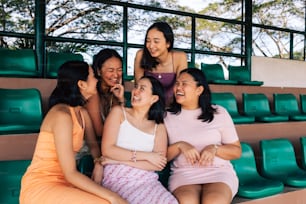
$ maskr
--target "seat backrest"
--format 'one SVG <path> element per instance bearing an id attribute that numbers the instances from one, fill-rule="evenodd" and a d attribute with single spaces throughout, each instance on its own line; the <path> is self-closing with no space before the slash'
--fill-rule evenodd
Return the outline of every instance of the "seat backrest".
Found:
<path id="1" fill-rule="evenodd" d="M 36 56 L 34 50 L 30 49 L 11 50 L 11 49 L 4 48 L 0 48 L 0 59 L 1 63 L 0 70 L 0 75 L 4 76 L 15 77 L 36 77 L 38 76 L 37 65 Z"/>
<path id="2" fill-rule="evenodd" d="M 202 73 L 203 71 L 206 76 L 207 80 L 211 81 L 212 80 L 225 80 L 224 72 L 222 67 L 221 64 L 211 64 L 201 63 L 201 67 Z"/>
<path id="3" fill-rule="evenodd" d="M 262 158 L 262 172 L 264 175 L 268 175 L 275 174 L 273 175 L 282 174 L 282 172 L 291 172 L 289 171 L 294 170 L 298 168 L 296 161 L 295 152 L 292 144 L 288 139 L 282 138 L 275 138 L 277 139 L 261 140 L 260 141 L 260 151 Z"/>
<path id="4" fill-rule="evenodd" d="M 231 162 L 236 172 L 240 182 L 251 179 L 255 176 L 255 177 L 259 176 L 256 165 L 254 153 L 252 148 L 248 143 L 242 142 L 241 143 L 242 153 L 240 158 L 235 160 L 231 160 Z"/>
<path id="5" fill-rule="evenodd" d="M 0 89 L 0 134 L 8 134 L 38 132 L 42 121 L 43 116 L 41 95 L 38 89 L 32 88 L 27 89 Z"/>
<path id="6" fill-rule="evenodd" d="M 235 96 L 234 97 L 233 93 L 227 92 L 213 92 L 211 95 L 212 99 L 212 103 L 214 103 L 223 106 L 228 111 L 230 115 L 239 115 L 237 103 Z"/>
<path id="7" fill-rule="evenodd" d="M 296 98 L 293 94 L 289 93 L 284 93 L 280 94 L 278 93 L 274 93 L 273 96 L 274 109 L 275 113 L 282 115 L 289 115 L 300 114 L 300 112 L 297 99 Z"/>
<path id="8" fill-rule="evenodd" d="M 259 116 L 270 115 L 271 113 L 269 101 L 266 95 L 262 93 L 243 93 L 242 96 L 244 112 L 247 115 L 255 116 Z"/>
<path id="9" fill-rule="evenodd" d="M 306 169 L 306 136 L 303 136 L 301 137 L 300 138 L 301 154 L 301 163 L 303 168 Z"/>
<path id="10" fill-rule="evenodd" d="M 300 98 L 301 110 L 303 113 L 306 113 L 306 94 L 300 94 Z"/>
<path id="11" fill-rule="evenodd" d="M 245 81 L 249 81 L 251 80 L 250 75 L 250 73 L 248 69 L 244 66 L 238 66 L 228 65 L 229 77 L 230 80 Z"/>
<path id="12" fill-rule="evenodd" d="M 47 53 L 47 77 L 50 78 L 56 78 L 57 76 L 57 72 L 60 66 L 67 61 L 71 60 L 75 60 L 82 61 L 84 60 L 82 55 L 81 54 L 69 53 L 62 53 L 54 52 L 51 52 Z"/>

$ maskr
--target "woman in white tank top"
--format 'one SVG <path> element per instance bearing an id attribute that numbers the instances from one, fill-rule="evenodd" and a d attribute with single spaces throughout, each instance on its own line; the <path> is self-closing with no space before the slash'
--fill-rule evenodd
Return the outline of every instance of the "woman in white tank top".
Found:
<path id="1" fill-rule="evenodd" d="M 158 174 L 154 171 L 159 171 L 163 169 L 167 162 L 166 156 L 167 144 L 167 133 L 163 121 L 165 114 L 165 108 L 164 91 L 162 86 L 158 80 L 153 77 L 145 76 L 140 79 L 131 94 L 131 102 L 132 108 L 123 108 L 119 106 L 112 108 L 110 113 L 105 122 L 102 141 L 102 151 L 103 159 L 101 160 L 104 168 L 102 185 L 119 194 L 131 204 L 177 204 L 178 202 L 170 192 L 158 181 Z"/>

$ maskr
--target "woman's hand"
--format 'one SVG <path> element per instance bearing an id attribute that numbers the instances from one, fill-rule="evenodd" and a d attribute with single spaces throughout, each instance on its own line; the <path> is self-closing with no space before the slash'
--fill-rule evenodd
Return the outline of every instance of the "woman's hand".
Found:
<path id="1" fill-rule="evenodd" d="M 200 165 L 209 166 L 207 165 L 212 165 L 217 151 L 217 147 L 216 149 L 215 145 L 209 145 L 205 147 L 201 152 L 200 160 L 199 161 Z"/>
<path id="2" fill-rule="evenodd" d="M 164 153 L 156 152 L 151 152 L 149 153 L 148 154 L 147 161 L 148 161 L 159 168 L 159 170 L 161 170 L 165 167 L 167 163 L 167 158 L 162 154 Z"/>
<path id="3" fill-rule="evenodd" d="M 102 184 L 103 174 L 103 168 L 102 164 L 101 164 L 97 162 L 96 162 L 93 170 L 92 175 L 91 177 L 94 182 L 97 183 L 101 185 Z"/>
<path id="4" fill-rule="evenodd" d="M 122 84 L 117 84 L 113 86 L 110 90 L 110 92 L 112 92 L 116 98 L 119 98 L 117 99 L 121 102 L 124 102 L 124 88 Z"/>
<path id="5" fill-rule="evenodd" d="M 102 164 L 103 166 L 109 164 L 120 164 L 120 162 L 109 158 L 104 156 L 103 159 Z"/>
<path id="6" fill-rule="evenodd" d="M 195 147 L 186 142 L 180 141 L 182 142 L 177 143 L 177 146 L 180 151 L 185 157 L 189 164 L 190 163 L 192 165 L 197 164 L 199 162 L 200 156 L 199 152 L 195 149 Z"/>
<path id="7" fill-rule="evenodd" d="M 129 204 L 126 200 L 122 198 L 118 195 L 117 195 L 115 192 L 111 198 L 108 198 L 108 201 L 112 204 Z"/>

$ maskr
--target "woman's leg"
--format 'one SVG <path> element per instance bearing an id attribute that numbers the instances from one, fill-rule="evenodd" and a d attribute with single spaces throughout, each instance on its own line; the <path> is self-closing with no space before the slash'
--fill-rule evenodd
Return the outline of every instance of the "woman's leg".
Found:
<path id="1" fill-rule="evenodd" d="M 201 204 L 230 204 L 232 200 L 232 192 L 229 186 L 224 183 L 220 182 L 218 183 L 214 183 L 206 184 L 202 185 L 202 191 L 201 200 Z"/>
<path id="2" fill-rule="evenodd" d="M 200 204 L 201 186 L 202 185 L 198 185 L 194 184 L 195 185 L 186 185 L 178 187 L 173 193 L 175 197 L 176 197 L 180 204 Z"/>

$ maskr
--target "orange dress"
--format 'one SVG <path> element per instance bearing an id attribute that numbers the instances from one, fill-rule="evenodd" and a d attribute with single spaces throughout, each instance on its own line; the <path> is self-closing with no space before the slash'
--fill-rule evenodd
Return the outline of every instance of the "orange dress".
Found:
<path id="1" fill-rule="evenodd" d="M 62 204 L 109 204 L 109 202 L 99 197 L 75 187 L 67 181 L 64 176 L 56 153 L 54 139 L 54 135 L 49 132 L 40 132 L 37 142 L 31 165 L 28 168 L 21 181 L 20 204 L 55 204 L 53 203 Z M 73 126 L 73 149 L 75 152 L 79 151 L 83 144 L 84 130 L 79 124 L 74 111 L 72 107 L 69 108 L 72 116 Z"/>

